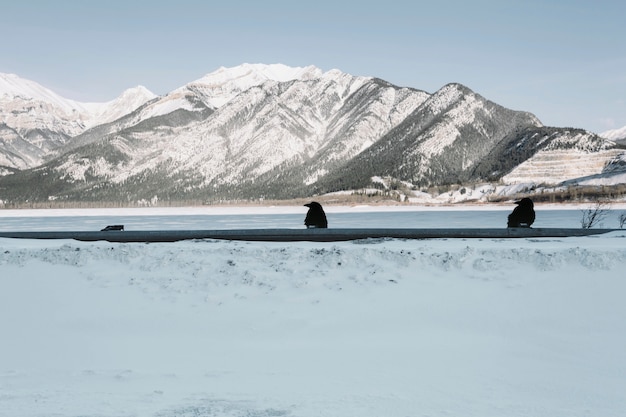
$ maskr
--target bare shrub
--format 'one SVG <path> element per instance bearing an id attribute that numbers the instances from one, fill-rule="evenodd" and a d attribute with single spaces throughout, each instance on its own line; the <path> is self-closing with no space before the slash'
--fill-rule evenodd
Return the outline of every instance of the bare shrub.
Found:
<path id="1" fill-rule="evenodd" d="M 593 206 L 589 208 L 582 211 L 581 227 L 586 229 L 591 228 L 599 223 L 603 219 L 608 215 L 610 207 L 610 203 L 606 201 L 598 200 L 594 204 Z"/>

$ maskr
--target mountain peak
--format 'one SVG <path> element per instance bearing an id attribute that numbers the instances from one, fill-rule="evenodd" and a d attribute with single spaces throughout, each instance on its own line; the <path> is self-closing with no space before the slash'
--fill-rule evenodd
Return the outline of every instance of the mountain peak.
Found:
<path id="1" fill-rule="evenodd" d="M 138 85 L 138 86 L 126 89 L 118 98 L 119 99 L 124 97 L 137 96 L 142 96 L 151 99 L 157 97 L 157 95 L 153 93 L 148 89 L 142 85 Z"/>
<path id="2" fill-rule="evenodd" d="M 71 113 L 77 109 L 82 109 L 82 105 L 74 101 L 66 99 L 46 88 L 36 82 L 22 78 L 14 74 L 0 73 L 0 98 L 5 98 L 11 100 L 18 98 L 29 101 L 34 100 L 52 104 L 66 112 Z"/>
<path id="3" fill-rule="evenodd" d="M 99 123 L 99 124 L 113 121 L 133 111 L 158 96 L 143 86 L 139 85 L 125 90 L 122 94 L 115 99 L 109 102 L 100 104 L 94 104 L 91 111 L 94 116 L 88 125 L 90 126 Z"/>
<path id="4" fill-rule="evenodd" d="M 242 85 L 247 85 L 251 86 L 256 85 L 268 80 L 283 82 L 299 79 L 313 79 L 318 78 L 323 74 L 321 70 L 314 66 L 300 67 L 290 67 L 283 64 L 253 64 L 246 63 L 231 68 L 222 67 L 198 80 L 195 82 L 210 85 L 220 85 L 226 82 L 236 83 Z"/>
<path id="5" fill-rule="evenodd" d="M 31 96 L 34 92 L 41 93 L 46 89 L 42 86 L 34 82 L 21 78 L 15 74 L 5 73 L 0 73 L 0 96 L 18 96 L 22 95 Z"/>
<path id="6" fill-rule="evenodd" d="M 299 67 L 291 67 L 281 64 L 244 64 L 233 67 L 221 67 L 199 79 L 188 84 L 172 92 L 176 94 L 189 90 L 200 92 L 204 98 L 205 102 L 215 107 L 220 107 L 241 92 L 269 81 L 284 82 L 295 80 L 310 80 L 322 77 L 322 71 L 315 66 Z"/>

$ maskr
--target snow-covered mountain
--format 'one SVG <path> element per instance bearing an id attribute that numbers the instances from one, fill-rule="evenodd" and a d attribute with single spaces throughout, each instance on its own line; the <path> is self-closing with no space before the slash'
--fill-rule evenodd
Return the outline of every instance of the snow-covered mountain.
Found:
<path id="1" fill-rule="evenodd" d="M 578 177 L 601 174 L 613 162 L 611 170 L 618 172 L 623 154 L 612 142 L 586 131 L 544 127 L 532 113 L 513 111 L 499 106 L 459 84 L 449 84 L 432 94 L 412 88 L 402 88 L 376 78 L 355 76 L 335 70 L 325 72 L 313 66 L 297 68 L 280 65 L 246 64 L 232 68 L 222 68 L 158 98 L 141 87 L 125 92 L 119 99 L 106 105 L 83 105 L 63 99 L 35 84 L 30 95 L 45 103 L 58 102 L 55 109 L 66 109 L 58 123 L 64 127 L 62 138 L 46 149 L 22 139 L 20 123 L 1 124 L 1 164 L 15 174 L 0 178 L 0 201 L 55 200 L 132 201 L 147 199 L 174 200 L 188 199 L 203 200 L 298 197 L 369 186 L 373 177 L 391 177 L 415 187 L 485 181 L 542 181 L 553 184 Z M 14 161 L 29 145 L 41 150 L 37 156 L 18 164 Z M 4 94 L 7 104 L 27 100 L 23 88 L 21 93 Z M 546 159 L 554 165 L 540 173 L 535 167 Z"/>
<path id="2" fill-rule="evenodd" d="M 31 168 L 42 163 L 47 154 L 61 146 L 94 125 L 113 121 L 132 111 L 155 96 L 144 87 L 139 86 L 123 92 L 117 99 L 104 103 L 82 103 L 64 98 L 35 82 L 21 78 L 14 74 L 0 74 L 0 128 L 5 134 L 0 135 L 0 166 L 21 169 Z"/>
<path id="3" fill-rule="evenodd" d="M 626 140 L 626 126 L 623 126 L 625 127 L 610 130 L 600 133 L 600 136 L 612 140 Z"/>

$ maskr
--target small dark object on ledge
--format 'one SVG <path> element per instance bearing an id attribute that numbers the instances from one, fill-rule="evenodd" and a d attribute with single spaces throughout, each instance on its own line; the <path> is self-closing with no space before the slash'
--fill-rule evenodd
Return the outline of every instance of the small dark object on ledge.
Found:
<path id="1" fill-rule="evenodd" d="M 306 215 L 304 223 L 307 228 L 327 228 L 328 224 L 326 216 L 324 211 L 321 205 L 317 202 L 312 202 L 303 205 L 310 208 L 309 209 Z"/>
<path id="2" fill-rule="evenodd" d="M 124 225 L 110 225 L 100 230 L 103 231 L 123 231 L 124 229 Z"/>
<path id="3" fill-rule="evenodd" d="M 507 227 L 511 228 L 514 227 L 526 227 L 528 228 L 534 223 L 535 219 L 534 202 L 529 198 L 521 198 L 523 199 L 514 202 L 518 205 L 508 217 Z"/>

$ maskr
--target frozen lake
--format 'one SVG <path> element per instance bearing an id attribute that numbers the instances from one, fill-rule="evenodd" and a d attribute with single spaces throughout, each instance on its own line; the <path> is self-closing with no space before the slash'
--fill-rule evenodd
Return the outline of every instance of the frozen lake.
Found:
<path id="1" fill-rule="evenodd" d="M 123 224 L 126 230 L 202 230 L 225 229 L 297 228 L 303 228 L 306 207 L 248 208 L 214 208 L 123 209 L 45 210 L 12 210 L 0 211 L 0 231 L 57 231 L 61 230 L 92 231 L 113 224 Z M 506 219 L 513 207 L 509 209 L 500 206 L 497 210 L 425 209 L 372 208 L 328 207 L 326 211 L 330 228 L 493 228 L 506 227 Z M 537 218 L 533 227 L 538 228 L 560 227 L 565 228 L 580 228 L 584 209 L 546 209 L 536 208 Z M 619 228 L 619 216 L 625 214 L 626 210 L 607 210 L 605 217 L 595 227 Z"/>

